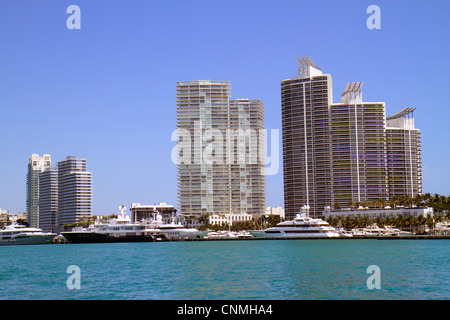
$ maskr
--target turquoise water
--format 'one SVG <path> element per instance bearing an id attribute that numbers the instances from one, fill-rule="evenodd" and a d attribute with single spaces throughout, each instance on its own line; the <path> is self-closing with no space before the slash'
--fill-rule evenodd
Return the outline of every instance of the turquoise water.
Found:
<path id="1" fill-rule="evenodd" d="M 18 246 L 0 247 L 0 299 L 155 299 L 162 300 L 199 299 L 261 299 L 268 300 L 313 299 L 450 299 L 450 242 L 445 240 L 262 240 L 258 241 L 225 241 L 89 244 Z M 380 289 L 368 290 L 366 282 L 370 274 L 366 273 L 369 265 L 377 265 L 381 270 Z M 78 265 L 81 272 L 80 289 L 68 289 L 66 282 L 70 274 L 66 273 L 68 265 Z"/>

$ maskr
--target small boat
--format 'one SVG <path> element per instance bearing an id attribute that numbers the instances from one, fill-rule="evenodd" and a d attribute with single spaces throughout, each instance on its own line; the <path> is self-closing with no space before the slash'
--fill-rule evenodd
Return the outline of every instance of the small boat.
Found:
<path id="1" fill-rule="evenodd" d="M 153 235 L 158 235 L 162 236 L 157 240 L 177 240 L 200 239 L 206 233 L 198 230 L 194 228 L 188 228 L 181 224 L 177 223 L 175 215 L 172 215 L 172 219 L 171 223 L 164 223 L 161 215 L 157 212 L 155 212 L 156 215 L 153 220 L 148 222 L 144 221 L 145 227 L 145 233 Z"/>
<path id="2" fill-rule="evenodd" d="M 435 233 L 439 235 L 450 235 L 450 222 L 446 221 L 444 222 L 440 222 L 436 223 L 435 229 Z"/>
<path id="3" fill-rule="evenodd" d="M 384 228 L 383 235 L 386 236 L 400 236 L 405 233 L 402 232 L 402 231 L 394 226 L 386 225 Z"/>
<path id="4" fill-rule="evenodd" d="M 342 237 L 353 237 L 353 235 L 351 231 L 348 231 L 343 228 L 339 228 L 335 230 L 339 233 L 339 235 Z"/>
<path id="5" fill-rule="evenodd" d="M 37 228 L 33 228 L 22 225 L 16 223 L 17 218 L 13 217 L 9 219 L 12 221 L 11 225 L 7 226 L 2 230 L 0 230 L 0 245 L 20 245 L 43 244 L 51 244 L 53 239 L 57 235 L 54 233 L 46 233 L 41 229 Z"/>
<path id="6" fill-rule="evenodd" d="M 228 231 L 210 231 L 212 232 L 208 232 L 204 237 L 204 239 L 222 239 L 229 238 Z"/>
<path id="7" fill-rule="evenodd" d="M 243 239 L 253 238 L 252 234 L 249 232 L 245 230 L 241 230 L 243 231 L 237 231 L 233 233 L 238 237 L 236 238 Z"/>
<path id="8" fill-rule="evenodd" d="M 367 228 L 363 228 L 364 233 L 365 231 L 365 236 L 370 237 L 374 237 L 383 235 L 385 231 L 384 229 L 379 227 L 379 226 L 375 223 L 371 225 L 366 227 Z"/>
<path id="9" fill-rule="evenodd" d="M 384 228 L 380 227 L 375 223 L 365 228 L 358 228 L 352 229 L 353 236 L 360 237 L 377 237 L 386 236 L 390 237 L 395 236 L 400 236 L 409 235 L 410 233 L 402 231 L 394 226 L 386 225 Z"/>

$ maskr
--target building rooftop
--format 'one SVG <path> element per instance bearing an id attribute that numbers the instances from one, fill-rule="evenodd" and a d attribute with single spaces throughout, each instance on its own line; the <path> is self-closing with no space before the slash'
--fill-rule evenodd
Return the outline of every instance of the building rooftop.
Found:
<path id="1" fill-rule="evenodd" d="M 387 119 L 385 120 L 390 120 L 399 118 L 404 117 L 410 114 L 412 115 L 416 108 L 406 107 L 408 108 L 405 108 L 399 112 L 398 112 L 395 114 L 385 118 Z"/>

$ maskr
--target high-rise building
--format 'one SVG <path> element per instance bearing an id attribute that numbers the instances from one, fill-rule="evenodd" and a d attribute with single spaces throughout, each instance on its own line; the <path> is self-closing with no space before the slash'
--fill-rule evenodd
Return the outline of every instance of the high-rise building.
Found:
<path id="1" fill-rule="evenodd" d="M 29 159 L 27 177 L 27 198 L 26 202 L 27 210 L 27 217 L 29 225 L 36 228 L 39 227 L 39 174 L 46 168 L 51 166 L 51 157 L 49 154 L 45 154 L 41 157 L 37 154 L 32 154 Z"/>
<path id="2" fill-rule="evenodd" d="M 391 116 L 387 117 L 386 126 L 387 124 L 386 132 L 388 175 L 389 194 L 391 197 L 395 195 L 406 195 L 411 197 L 422 193 L 422 179 L 421 156 L 421 139 L 420 130 L 415 128 L 413 113 L 416 108 L 406 108 L 401 111 Z"/>
<path id="3" fill-rule="evenodd" d="M 57 232 L 58 214 L 58 172 L 57 168 L 53 167 L 49 167 L 39 174 L 39 185 L 40 189 L 39 200 L 39 226 L 43 231 L 48 232 Z"/>
<path id="4" fill-rule="evenodd" d="M 354 205 L 370 200 L 384 199 L 388 198 L 388 192 L 385 125 L 385 104 L 376 102 L 363 102 L 361 89 L 363 82 L 351 82 L 346 85 L 340 104 L 331 104 L 329 116 L 330 121 L 331 161 L 331 171 L 332 177 L 330 186 L 332 198 L 328 205 L 334 206 L 347 207 L 350 202 Z"/>
<path id="5" fill-rule="evenodd" d="M 177 82 L 177 89 L 178 173 L 178 192 L 179 210 L 185 216 L 199 216 L 203 214 L 263 214 L 265 209 L 265 182 L 264 169 L 265 143 L 264 120 L 264 105 L 260 100 L 242 99 L 230 99 L 230 81 L 195 81 Z"/>
<path id="6" fill-rule="evenodd" d="M 283 172 L 284 180 L 285 213 L 287 217 L 294 217 L 303 206 L 309 206 L 310 212 L 318 212 L 331 202 L 331 155 L 330 151 L 329 118 L 330 106 L 332 102 L 332 83 L 330 74 L 323 74 L 320 68 L 316 66 L 310 58 L 306 57 L 296 59 L 300 64 L 297 77 L 281 81 L 282 109 Z"/>
<path id="7" fill-rule="evenodd" d="M 405 195 L 412 196 L 422 191 L 420 140 L 420 131 L 414 127 L 414 119 L 410 116 L 412 108 L 408 108 L 386 119 L 385 102 L 363 102 L 361 89 L 363 82 L 349 82 L 342 95 L 341 103 L 333 103 L 332 96 L 331 76 L 322 72 L 309 57 L 297 58 L 299 64 L 298 77 L 281 81 L 282 105 L 283 156 L 284 190 L 286 216 L 291 217 L 300 212 L 302 208 L 308 209 L 311 214 L 320 216 L 326 206 L 338 206 L 359 205 L 365 202 L 382 199 L 386 200 L 395 195 Z"/>
<path id="8" fill-rule="evenodd" d="M 57 219 L 58 227 L 61 228 L 66 224 L 76 223 L 81 217 L 91 216 L 92 196 L 92 174 L 86 170 L 86 159 L 81 159 L 74 156 L 69 156 L 64 160 L 58 162 L 58 215 Z"/>

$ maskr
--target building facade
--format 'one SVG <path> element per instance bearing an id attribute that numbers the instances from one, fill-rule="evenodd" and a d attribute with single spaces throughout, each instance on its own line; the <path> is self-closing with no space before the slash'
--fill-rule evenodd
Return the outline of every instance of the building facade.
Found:
<path id="1" fill-rule="evenodd" d="M 27 177 L 27 197 L 26 202 L 28 221 L 30 227 L 39 228 L 39 190 L 40 192 L 39 183 L 39 174 L 47 168 L 51 166 L 51 156 L 48 154 L 44 154 L 42 157 L 37 154 L 32 154 L 29 159 Z"/>
<path id="2" fill-rule="evenodd" d="M 57 219 L 58 228 L 60 229 L 66 224 L 76 223 L 80 218 L 92 215 L 91 214 L 92 200 L 92 173 L 87 171 L 86 164 L 86 159 L 81 159 L 74 156 L 69 156 L 64 160 L 58 162 L 58 215 Z"/>
<path id="3" fill-rule="evenodd" d="M 57 232 L 58 216 L 58 171 L 56 167 L 49 167 L 39 174 L 39 180 L 40 191 L 39 198 L 39 227 L 45 232 Z"/>
<path id="4" fill-rule="evenodd" d="M 144 220 L 150 221 L 156 218 L 156 213 L 159 213 L 162 217 L 164 223 L 171 223 L 173 218 L 176 217 L 176 213 L 177 211 L 174 206 L 166 203 L 162 203 L 150 205 L 142 205 L 139 203 L 132 203 L 130 208 L 131 216 L 131 222 L 136 222 Z"/>
<path id="5" fill-rule="evenodd" d="M 336 206 L 343 207 L 380 199 L 388 199 L 394 195 L 406 195 L 413 196 L 422 192 L 420 141 L 420 131 L 414 128 L 414 121 L 407 109 L 386 119 L 385 102 L 364 102 L 362 98 L 362 82 L 349 82 L 344 90 L 340 103 L 332 103 L 332 80 L 330 74 L 324 74 L 309 57 L 297 58 L 299 65 L 297 77 L 281 81 L 284 192 L 286 217 L 293 217 L 304 207 L 313 215 L 321 215 L 326 206 Z"/>
<path id="6" fill-rule="evenodd" d="M 406 195 L 412 197 L 418 194 L 422 194 L 422 178 L 421 155 L 421 137 L 420 130 L 415 128 L 413 113 L 416 108 L 405 108 L 400 112 L 388 117 L 386 121 L 386 139 L 387 147 L 388 183 L 390 196 L 399 195 Z"/>
<path id="7" fill-rule="evenodd" d="M 323 215 L 325 219 L 330 217 L 343 218 L 349 217 L 350 218 L 362 218 L 366 217 L 370 219 L 374 219 L 378 218 L 382 219 L 390 217 L 408 217 L 406 216 L 417 217 L 422 216 L 424 217 L 429 216 L 433 216 L 434 212 L 433 208 L 429 207 L 425 208 L 396 208 L 374 209 L 343 210 L 333 211 L 329 207 L 324 209 Z"/>
<path id="8" fill-rule="evenodd" d="M 330 146 L 329 127 L 329 110 L 332 99 L 332 89 L 331 76 L 323 73 L 310 58 L 298 58 L 299 65 L 298 72 L 298 77 L 281 81 L 282 111 L 283 170 L 284 182 L 285 214 L 290 218 L 299 212 L 301 207 L 309 206 L 311 212 L 323 211 L 323 209 L 331 200 L 330 186 L 331 180 Z"/>
<path id="9" fill-rule="evenodd" d="M 333 200 L 329 202 L 334 206 L 347 207 L 350 202 L 354 204 L 377 199 L 386 199 L 388 195 L 387 166 L 387 152 L 385 128 L 385 104 L 376 102 L 363 102 L 361 90 L 363 83 L 359 82 L 349 82 L 345 88 L 340 104 L 331 104 L 329 116 L 330 120 L 331 162 L 331 195 Z"/>
<path id="10" fill-rule="evenodd" d="M 193 216 L 220 214 L 261 214 L 265 207 L 265 182 L 264 169 L 265 143 L 264 120 L 264 105 L 260 100 L 242 99 L 230 99 L 230 81 L 208 81 L 197 81 L 177 82 L 177 133 L 178 199 L 180 212 L 186 217 Z"/>

